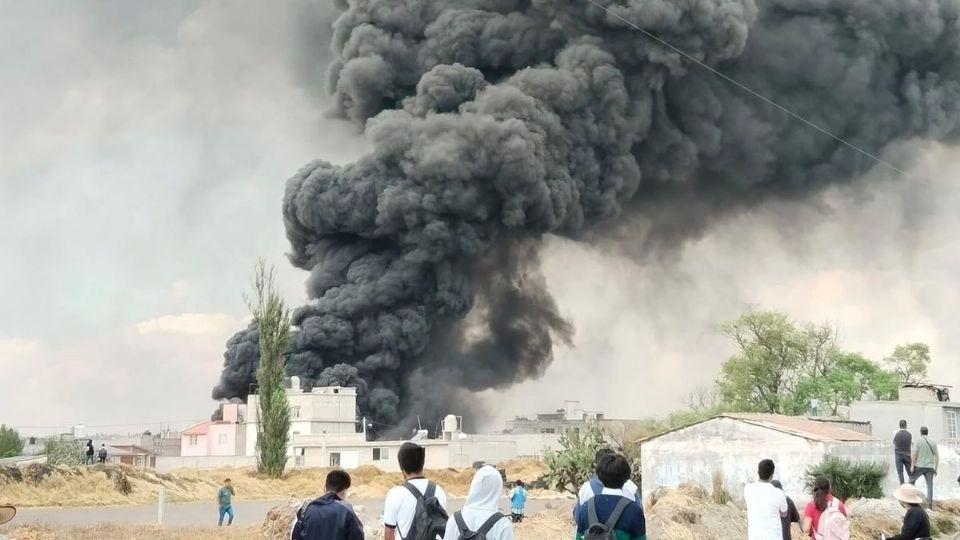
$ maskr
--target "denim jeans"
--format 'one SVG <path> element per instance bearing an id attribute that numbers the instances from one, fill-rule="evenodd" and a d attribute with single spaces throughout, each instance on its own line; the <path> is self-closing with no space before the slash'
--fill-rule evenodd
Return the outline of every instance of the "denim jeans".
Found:
<path id="1" fill-rule="evenodd" d="M 920 477 L 923 477 L 927 486 L 927 500 L 928 508 L 933 509 L 933 482 L 935 470 L 932 468 L 916 467 L 910 478 L 910 483 L 914 485 Z"/>
<path id="2" fill-rule="evenodd" d="M 899 481 L 899 485 L 903 485 L 905 482 L 904 470 L 905 468 L 908 480 L 911 468 L 911 464 L 912 460 L 910 454 L 895 453 L 895 464 Z"/>
<path id="3" fill-rule="evenodd" d="M 234 510 L 232 505 L 224 507 L 222 505 L 219 509 L 219 525 L 222 526 L 225 515 L 229 515 L 228 526 L 231 525 L 234 519 Z"/>

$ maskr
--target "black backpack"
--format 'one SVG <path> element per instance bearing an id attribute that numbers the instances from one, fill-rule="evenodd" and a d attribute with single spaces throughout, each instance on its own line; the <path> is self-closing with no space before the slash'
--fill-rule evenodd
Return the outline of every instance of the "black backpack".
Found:
<path id="1" fill-rule="evenodd" d="M 595 496 L 588 501 L 587 505 L 588 517 L 589 521 L 587 530 L 583 536 L 583 540 L 616 540 L 616 536 L 615 527 L 625 509 L 632 501 L 626 497 L 622 497 L 605 523 L 600 521 L 597 514 L 596 507 L 597 496 Z"/>
<path id="2" fill-rule="evenodd" d="M 466 525 L 463 519 L 461 512 L 456 512 L 454 516 L 457 526 L 460 532 L 459 540 L 486 540 L 486 534 L 489 533 L 495 524 L 506 516 L 498 512 L 490 516 L 477 531 L 471 531 Z"/>
<path id="3" fill-rule="evenodd" d="M 443 537 L 449 516 L 436 497 L 436 485 L 432 482 L 428 482 L 426 490 L 423 494 L 409 482 L 405 482 L 404 487 L 418 500 L 412 523 L 406 537 L 400 534 L 401 540 L 435 540 Z"/>

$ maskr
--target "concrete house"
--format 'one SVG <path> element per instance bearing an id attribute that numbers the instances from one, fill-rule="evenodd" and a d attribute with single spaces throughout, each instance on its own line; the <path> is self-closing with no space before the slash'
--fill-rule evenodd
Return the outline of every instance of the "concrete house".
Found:
<path id="1" fill-rule="evenodd" d="M 888 434 L 892 435 L 898 428 L 899 420 L 906 420 L 911 431 L 918 434 L 921 426 L 928 427 L 932 438 L 938 441 L 960 441 L 960 403 L 950 401 L 948 387 L 928 384 L 909 384 L 901 387 L 899 401 L 858 401 L 850 404 L 850 419 L 870 422 L 873 428 L 873 433 L 877 438 L 886 439 Z"/>
<path id="2" fill-rule="evenodd" d="M 857 461 L 889 462 L 893 453 L 869 435 L 829 423 L 798 417 L 757 414 L 727 414 L 648 438 L 640 441 L 642 468 L 642 491 L 645 498 L 658 486 L 674 487 L 690 481 L 711 489 L 715 472 L 723 475 L 724 488 L 734 499 L 741 499 L 745 485 L 756 480 L 758 462 L 767 458 L 774 460 L 777 466 L 776 476 L 783 484 L 787 494 L 797 500 L 807 500 L 811 498 L 804 488 L 805 470 L 830 455 Z"/>
<path id="3" fill-rule="evenodd" d="M 181 433 L 180 444 L 180 457 L 243 456 L 246 444 L 246 430 L 243 422 L 246 405 L 233 403 L 222 404 L 223 420 L 201 422 L 187 428 Z"/>

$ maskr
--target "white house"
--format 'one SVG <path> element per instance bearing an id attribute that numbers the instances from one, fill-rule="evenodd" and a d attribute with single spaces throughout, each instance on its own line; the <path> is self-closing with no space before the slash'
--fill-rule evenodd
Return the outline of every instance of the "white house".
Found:
<path id="1" fill-rule="evenodd" d="M 870 422 L 875 436 L 881 439 L 892 438 L 893 433 L 898 429 L 900 420 L 906 420 L 910 430 L 917 434 L 922 426 L 927 426 L 933 440 L 954 441 L 960 442 L 960 403 L 943 400 L 948 396 L 943 392 L 947 387 L 932 385 L 905 385 L 901 388 L 899 401 L 858 401 L 851 404 L 849 415 L 851 419 Z"/>
<path id="2" fill-rule="evenodd" d="M 347 440 L 359 442 L 365 441 L 365 434 L 358 431 L 356 387 L 315 387 L 309 392 L 303 391 L 299 377 L 293 376 L 287 391 L 287 397 L 290 408 L 291 425 L 289 435 L 291 443 L 291 455 L 295 438 L 300 435 L 333 435 L 344 436 Z M 244 422 L 246 435 L 245 440 L 245 455 L 251 456 L 256 455 L 257 441 L 257 429 L 259 406 L 259 395 L 251 394 L 248 399 L 247 414 Z"/>
<path id="3" fill-rule="evenodd" d="M 744 485 L 757 479 L 757 466 L 762 459 L 772 459 L 776 465 L 776 478 L 781 481 L 787 494 L 798 501 L 809 500 L 810 496 L 804 486 L 806 469 L 830 455 L 857 461 L 886 462 L 893 452 L 871 436 L 829 423 L 802 418 L 776 415 L 728 414 L 641 440 L 642 490 L 645 498 L 658 486 L 675 487 L 684 483 L 696 483 L 711 489 L 715 472 L 723 474 L 725 490 L 735 498 L 742 498 Z M 896 483 L 895 476 L 893 483 L 885 487 L 892 489 Z"/>

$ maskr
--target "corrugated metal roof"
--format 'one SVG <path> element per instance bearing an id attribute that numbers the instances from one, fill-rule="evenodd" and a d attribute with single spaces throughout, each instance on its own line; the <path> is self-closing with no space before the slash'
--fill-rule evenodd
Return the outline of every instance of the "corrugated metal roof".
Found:
<path id="1" fill-rule="evenodd" d="M 868 442 L 877 440 L 872 437 L 853 430 L 844 428 L 825 422 L 809 419 L 805 417 L 768 414 L 738 413 L 730 413 L 712 417 L 706 420 L 671 430 L 637 441 L 637 443 L 643 443 L 690 427 L 719 419 L 726 418 L 739 421 L 806 439 L 822 442 Z"/>
<path id="2" fill-rule="evenodd" d="M 743 421 L 752 424 L 808 439 L 826 442 L 858 442 L 875 441 L 873 437 L 862 433 L 825 422 L 813 420 L 803 417 L 767 414 L 726 414 L 720 416 Z"/>

